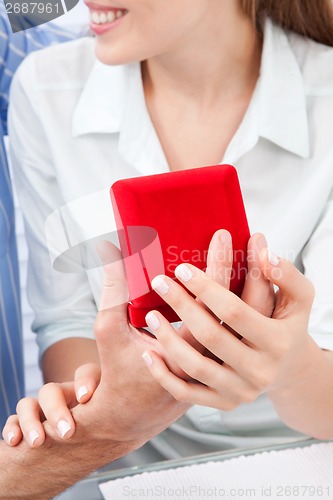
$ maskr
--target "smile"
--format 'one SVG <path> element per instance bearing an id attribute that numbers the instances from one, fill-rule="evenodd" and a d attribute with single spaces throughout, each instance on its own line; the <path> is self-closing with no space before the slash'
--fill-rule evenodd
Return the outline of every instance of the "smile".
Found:
<path id="1" fill-rule="evenodd" d="M 95 24 L 101 25 L 106 24 L 113 23 L 115 20 L 120 18 L 127 14 L 128 11 L 124 9 L 112 9 L 110 10 L 104 11 L 90 10 L 90 21 Z"/>

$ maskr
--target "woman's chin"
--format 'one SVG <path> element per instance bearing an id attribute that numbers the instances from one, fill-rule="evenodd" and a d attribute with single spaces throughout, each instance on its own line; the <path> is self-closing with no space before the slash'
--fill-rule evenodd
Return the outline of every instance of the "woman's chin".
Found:
<path id="1" fill-rule="evenodd" d="M 134 62 L 138 60 L 134 54 L 132 54 L 128 51 L 117 49 L 117 50 L 109 43 L 104 43 L 100 40 L 96 40 L 95 49 L 95 54 L 98 60 L 104 64 L 109 65 L 121 65 L 128 64 Z"/>

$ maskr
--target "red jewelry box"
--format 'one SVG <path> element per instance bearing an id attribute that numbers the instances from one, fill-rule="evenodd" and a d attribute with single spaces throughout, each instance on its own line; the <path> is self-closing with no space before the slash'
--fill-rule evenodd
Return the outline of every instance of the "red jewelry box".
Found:
<path id="1" fill-rule="evenodd" d="M 151 309 L 157 309 L 171 322 L 180 320 L 175 312 L 151 289 L 150 282 L 157 274 L 164 274 L 175 279 L 174 270 L 181 262 L 189 262 L 201 269 L 205 269 L 208 249 L 211 238 L 217 229 L 226 229 L 232 234 L 234 259 L 230 290 L 240 296 L 243 287 L 247 269 L 246 260 L 247 243 L 250 235 L 237 173 L 232 165 L 218 165 L 121 180 L 112 185 L 110 192 L 128 283 L 130 298 L 128 309 L 130 322 L 136 327 L 146 327 L 145 316 Z"/>

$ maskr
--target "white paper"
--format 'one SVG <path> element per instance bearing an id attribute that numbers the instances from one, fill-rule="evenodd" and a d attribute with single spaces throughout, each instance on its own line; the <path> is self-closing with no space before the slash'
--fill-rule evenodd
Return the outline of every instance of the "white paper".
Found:
<path id="1" fill-rule="evenodd" d="M 164 499 L 198 500 L 219 498 L 228 499 L 239 499 L 243 498 L 258 499 L 281 499 L 288 498 L 292 499 L 313 500 L 333 498 L 333 442 L 315 444 L 306 447 L 258 453 L 254 455 L 242 456 L 219 462 L 211 462 L 155 472 L 147 472 L 133 476 L 116 479 L 100 485 L 100 490 L 106 500 L 117 500 L 142 498 L 155 500 Z"/>

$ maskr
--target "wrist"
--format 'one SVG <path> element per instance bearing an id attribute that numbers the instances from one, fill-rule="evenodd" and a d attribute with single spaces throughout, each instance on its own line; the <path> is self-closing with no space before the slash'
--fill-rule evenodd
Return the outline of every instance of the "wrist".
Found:
<path id="1" fill-rule="evenodd" d="M 96 413 L 96 405 L 91 405 L 89 402 L 83 405 L 77 405 L 72 411 L 73 417 L 75 421 L 76 429 L 74 434 L 70 440 L 75 445 L 98 448 L 98 457 L 100 452 L 106 453 L 112 456 L 111 460 L 119 458 L 136 449 L 146 442 L 142 437 L 135 435 L 135 437 L 129 432 L 124 432 L 120 425 L 116 424 L 122 420 L 120 411 L 116 418 L 111 416 L 112 411 L 106 416 L 101 412 L 100 418 Z M 106 464 L 104 463 L 96 468 Z"/>
<path id="2" fill-rule="evenodd" d="M 37 498 L 41 500 L 47 500 L 59 494 L 95 470 L 127 454 L 135 448 L 136 443 L 100 439 L 92 433 L 79 422 L 77 422 L 77 429 L 74 435 L 68 440 L 63 440 L 53 433 L 50 426 L 46 425 L 47 432 L 52 433 L 52 437 L 47 436 L 45 443 L 39 448 L 31 449 L 25 441 L 15 448 L 8 447 L 4 442 L 0 442 L 0 500 L 31 500 L 31 498 Z"/>
<path id="3" fill-rule="evenodd" d="M 293 351 L 283 363 L 277 378 L 277 383 L 272 386 L 267 395 L 280 393 L 283 394 L 288 394 L 289 392 L 298 391 L 298 387 L 308 383 L 307 380 L 313 380 L 313 373 L 318 371 L 318 364 L 322 358 L 323 353 L 319 347 L 314 341 L 308 333 L 306 338 L 298 348 Z"/>
<path id="4" fill-rule="evenodd" d="M 303 433 L 310 435 L 319 439 L 328 439 L 328 436 L 332 437 L 332 425 L 333 403 L 328 403 L 331 399 L 333 384 L 333 364 L 327 355 L 309 336 L 309 341 L 308 345 L 304 351 L 298 353 L 295 363 L 295 369 L 289 371 L 289 381 L 267 392 L 268 397 L 270 398 L 278 414 L 287 426 Z M 325 407 L 325 412 L 321 409 Z M 321 418 L 317 417 L 321 414 Z"/>

